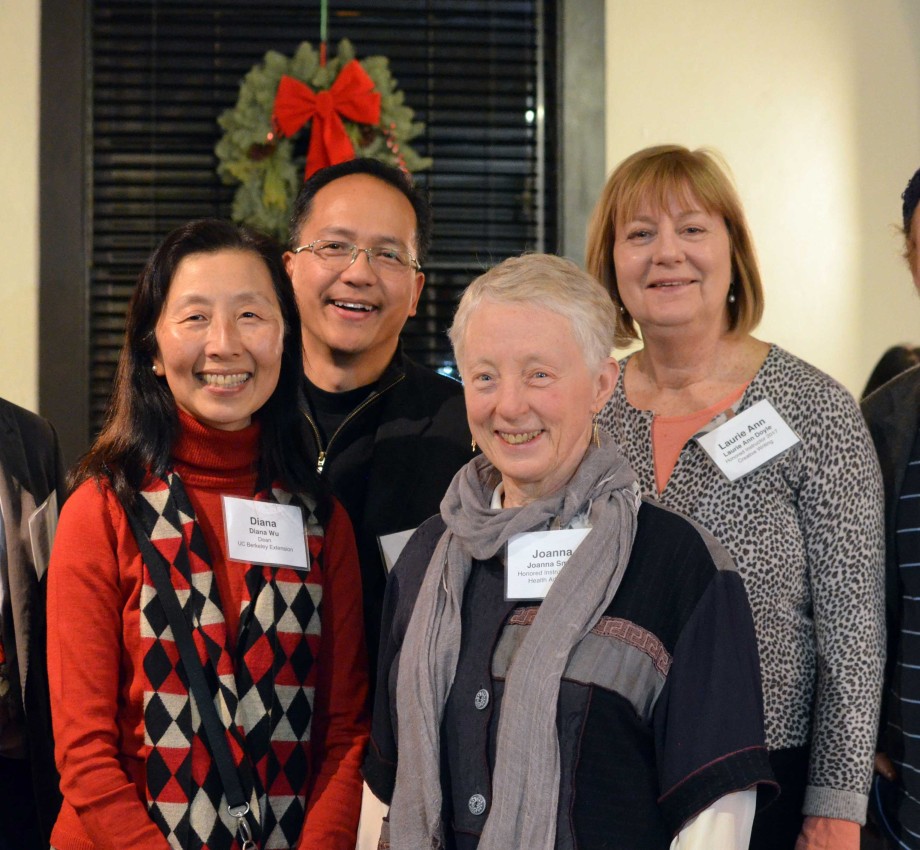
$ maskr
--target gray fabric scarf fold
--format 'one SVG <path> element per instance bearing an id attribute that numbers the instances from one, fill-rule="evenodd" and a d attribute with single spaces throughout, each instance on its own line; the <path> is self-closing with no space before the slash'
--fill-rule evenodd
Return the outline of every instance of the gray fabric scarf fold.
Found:
<path id="1" fill-rule="evenodd" d="M 495 510 L 489 504 L 501 476 L 483 455 L 475 458 L 457 473 L 440 507 L 446 527 L 428 566 L 402 645 L 397 682 L 398 768 L 389 819 L 391 850 L 426 850 L 443 847 L 441 782 L 440 729 L 446 700 L 453 682 L 459 655 L 463 593 L 473 562 L 494 557 L 513 535 L 550 528 L 566 528 L 580 515 L 586 514 L 592 529 L 558 575 L 514 657 L 506 679 L 499 724 L 490 808 L 479 845 L 480 850 L 551 850 L 555 842 L 560 769 L 556 717 L 560 680 L 572 650 L 597 622 L 611 602 L 623 576 L 635 536 L 639 494 L 635 476 L 617 445 L 603 433 L 601 447 L 590 446 L 574 476 L 561 490 L 523 507 Z"/>

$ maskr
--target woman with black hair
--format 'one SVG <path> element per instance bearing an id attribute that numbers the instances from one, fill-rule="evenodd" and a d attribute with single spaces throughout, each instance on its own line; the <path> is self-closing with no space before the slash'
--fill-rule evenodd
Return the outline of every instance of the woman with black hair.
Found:
<path id="1" fill-rule="evenodd" d="M 367 733 L 365 710 L 367 679 L 357 561 L 351 526 L 342 508 L 324 492 L 307 459 L 298 396 L 302 376 L 300 323 L 292 287 L 275 244 L 262 236 L 219 220 L 202 220 L 179 227 L 151 254 L 134 291 L 106 425 L 73 474 L 74 493 L 62 514 L 49 572 L 49 673 L 56 745 L 64 805 L 51 837 L 57 850 L 96 848 L 353 848 L 360 801 L 359 764 Z"/>

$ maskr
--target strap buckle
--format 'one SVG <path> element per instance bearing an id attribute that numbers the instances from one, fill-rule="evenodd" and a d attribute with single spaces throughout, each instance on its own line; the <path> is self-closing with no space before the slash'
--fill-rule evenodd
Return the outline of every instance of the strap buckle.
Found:
<path id="1" fill-rule="evenodd" d="M 257 850 L 257 846 L 253 840 L 252 835 L 246 817 L 250 810 L 249 803 L 245 803 L 235 806 L 228 805 L 228 813 L 233 817 L 237 819 L 237 828 L 241 844 L 241 850 Z"/>

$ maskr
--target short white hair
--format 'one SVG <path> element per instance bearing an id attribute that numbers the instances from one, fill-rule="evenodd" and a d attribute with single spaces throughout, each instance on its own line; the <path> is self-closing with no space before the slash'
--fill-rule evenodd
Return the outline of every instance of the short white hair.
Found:
<path id="1" fill-rule="evenodd" d="M 615 308 L 609 294 L 598 281 L 571 261 L 554 255 L 531 253 L 507 259 L 476 278 L 463 293 L 448 334 L 462 378 L 465 334 L 471 314 L 485 302 L 525 304 L 561 315 L 569 320 L 575 338 L 591 371 L 597 371 L 610 355 L 614 346 L 616 322 Z"/>

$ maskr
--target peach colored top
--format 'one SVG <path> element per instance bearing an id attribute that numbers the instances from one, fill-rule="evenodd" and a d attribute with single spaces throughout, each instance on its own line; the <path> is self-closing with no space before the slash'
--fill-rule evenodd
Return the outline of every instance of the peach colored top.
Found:
<path id="1" fill-rule="evenodd" d="M 706 409 L 696 412 L 679 416 L 654 416 L 651 432 L 656 486 L 659 495 L 663 492 L 675 467 L 683 448 L 692 437 L 714 418 L 726 410 L 742 397 L 750 381 L 734 389 L 725 397 Z"/>

